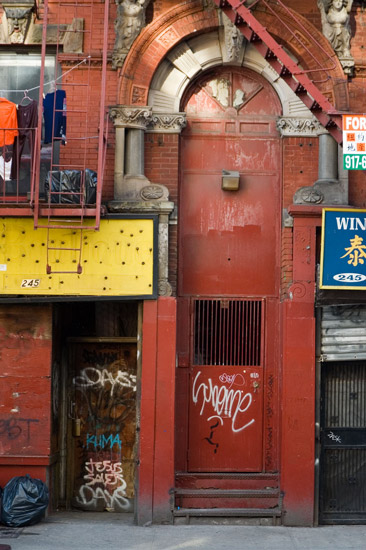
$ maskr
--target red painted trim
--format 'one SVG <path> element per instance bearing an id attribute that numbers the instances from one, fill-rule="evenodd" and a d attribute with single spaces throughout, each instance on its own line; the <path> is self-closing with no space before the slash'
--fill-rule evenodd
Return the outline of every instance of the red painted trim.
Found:
<path id="1" fill-rule="evenodd" d="M 170 503 L 170 490 L 174 485 L 174 415 L 175 383 L 175 366 L 176 302 L 175 298 L 159 298 L 158 301 L 144 301 L 143 321 L 142 362 L 140 416 L 140 432 L 137 501 L 137 524 L 142 525 L 152 521 L 159 522 L 170 521 L 171 514 Z"/>
<path id="2" fill-rule="evenodd" d="M 49 466 L 33 465 L 5 465 L 0 470 L 0 485 L 3 489 L 7 483 L 14 477 L 21 476 L 30 475 L 32 478 L 39 479 L 45 483 L 49 486 Z"/>
<path id="3" fill-rule="evenodd" d="M 58 216 L 80 217 L 81 215 L 84 217 L 95 217 L 98 211 L 94 208 L 91 208 L 83 210 L 79 208 L 51 208 L 41 207 L 39 211 L 39 217 Z M 34 217 L 34 209 L 28 206 L 12 206 L 8 204 L 0 204 L 0 216 L 19 217 Z"/>
<path id="4" fill-rule="evenodd" d="M 19 466 L 23 465 L 40 466 L 47 466 L 51 464 L 55 461 L 53 457 L 47 456 L 33 456 L 11 455 L 4 455 L 0 457 L 0 466 Z"/>
<path id="5" fill-rule="evenodd" d="M 140 526 L 152 521 L 153 497 L 154 469 L 155 412 L 155 401 L 157 346 L 157 301 L 145 301 L 143 305 L 143 323 L 142 330 L 143 334 L 142 347 L 141 397 L 140 404 L 139 460 L 139 465 L 137 469 L 138 482 L 137 495 L 137 522 Z"/>
<path id="6" fill-rule="evenodd" d="M 309 526 L 313 525 L 314 515 L 314 502 L 315 418 L 315 322 L 314 308 L 315 286 L 316 229 L 318 217 L 295 218 L 293 233 L 293 282 L 289 290 L 289 298 L 282 305 L 283 347 L 282 385 L 281 487 L 284 492 L 284 506 L 285 512 L 284 521 L 286 525 Z"/>
<path id="7" fill-rule="evenodd" d="M 158 359 L 156 395 L 156 422 L 154 464 L 154 500 L 153 521 L 159 523 L 171 521 L 170 495 L 174 485 L 174 452 L 175 418 L 174 410 L 175 394 L 176 332 L 176 298 L 158 298 Z"/>
<path id="8" fill-rule="evenodd" d="M 283 306 L 283 315 L 284 319 L 283 330 L 284 343 L 283 364 L 282 420 L 281 487 L 284 492 L 284 504 L 285 514 L 284 521 L 286 525 L 309 526 L 313 525 L 314 501 L 315 420 L 315 320 L 313 316 L 313 303 L 303 303 L 285 302 Z"/>

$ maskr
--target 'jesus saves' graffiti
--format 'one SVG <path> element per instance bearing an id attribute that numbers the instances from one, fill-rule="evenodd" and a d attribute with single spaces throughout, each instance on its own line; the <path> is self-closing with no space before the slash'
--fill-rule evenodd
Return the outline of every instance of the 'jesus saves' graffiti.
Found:
<path id="1" fill-rule="evenodd" d="M 91 459 L 84 464 L 86 472 L 83 479 L 84 483 L 80 488 L 77 498 L 77 502 L 85 508 L 92 510 L 98 509 L 98 501 L 102 502 L 104 508 L 118 512 L 123 511 L 129 511 L 131 507 L 131 502 L 126 497 L 126 482 L 123 476 L 122 463 L 108 460 L 102 461 L 96 461 Z"/>

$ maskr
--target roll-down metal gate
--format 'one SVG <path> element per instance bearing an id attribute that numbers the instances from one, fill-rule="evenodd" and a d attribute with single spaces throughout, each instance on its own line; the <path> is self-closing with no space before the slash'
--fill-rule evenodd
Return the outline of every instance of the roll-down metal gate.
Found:
<path id="1" fill-rule="evenodd" d="M 323 523 L 366 523 L 366 365 L 365 350 L 366 334 L 366 308 L 358 306 L 323 308 L 322 321 L 322 330 L 321 405 L 320 410 L 321 442 L 319 521 Z"/>

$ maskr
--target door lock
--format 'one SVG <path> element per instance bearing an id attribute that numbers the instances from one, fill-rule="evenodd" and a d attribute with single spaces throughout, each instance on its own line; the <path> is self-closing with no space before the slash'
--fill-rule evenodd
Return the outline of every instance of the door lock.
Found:
<path id="1" fill-rule="evenodd" d="M 73 421 L 73 436 L 76 437 L 80 437 L 81 433 L 81 419 L 79 418 L 74 418 Z"/>

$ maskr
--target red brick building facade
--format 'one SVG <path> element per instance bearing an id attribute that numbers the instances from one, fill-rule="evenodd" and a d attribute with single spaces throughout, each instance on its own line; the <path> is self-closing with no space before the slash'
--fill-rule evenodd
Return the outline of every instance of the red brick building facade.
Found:
<path id="1" fill-rule="evenodd" d="M 366 429 L 366 419 L 342 423 L 342 415 L 364 399 L 364 356 L 361 348 L 342 358 L 347 340 L 336 341 L 331 361 L 324 352 L 328 319 L 341 333 L 356 315 L 361 337 L 364 324 L 362 291 L 320 291 L 317 280 L 323 207 L 365 209 L 364 171 L 344 171 L 342 160 L 341 113 L 364 113 L 364 39 L 365 7 L 363 1 L 342 2 L 336 25 L 329 12 L 337 2 L 258 0 L 239 4 L 201 1 L 98 2 L 26 4 L 13 0 L 3 3 L 0 62 L 24 72 L 35 55 L 28 82 L 9 70 L 0 95 L 18 105 L 33 87 L 40 114 L 35 139 L 27 153 L 28 165 L 11 181 L 3 171 L 0 206 L 3 228 L 0 268 L 3 273 L 0 307 L 2 354 L 0 397 L 0 486 L 13 476 L 28 473 L 49 483 L 53 506 L 97 510 L 134 511 L 137 523 L 178 521 L 198 517 L 230 517 L 295 525 L 365 520 L 363 443 L 328 450 L 326 437 L 331 427 Z M 43 94 L 66 91 L 67 108 L 53 110 L 66 116 L 66 146 L 54 132 L 47 154 L 41 103 Z M 65 172 L 82 173 L 78 190 L 73 183 L 43 189 L 46 174 Z M 87 203 L 87 169 L 98 174 L 94 199 Z M 4 143 L 1 155 L 17 154 Z M 350 41 L 350 53 L 338 53 Z M 335 32 L 338 44 L 324 35 Z"/>

